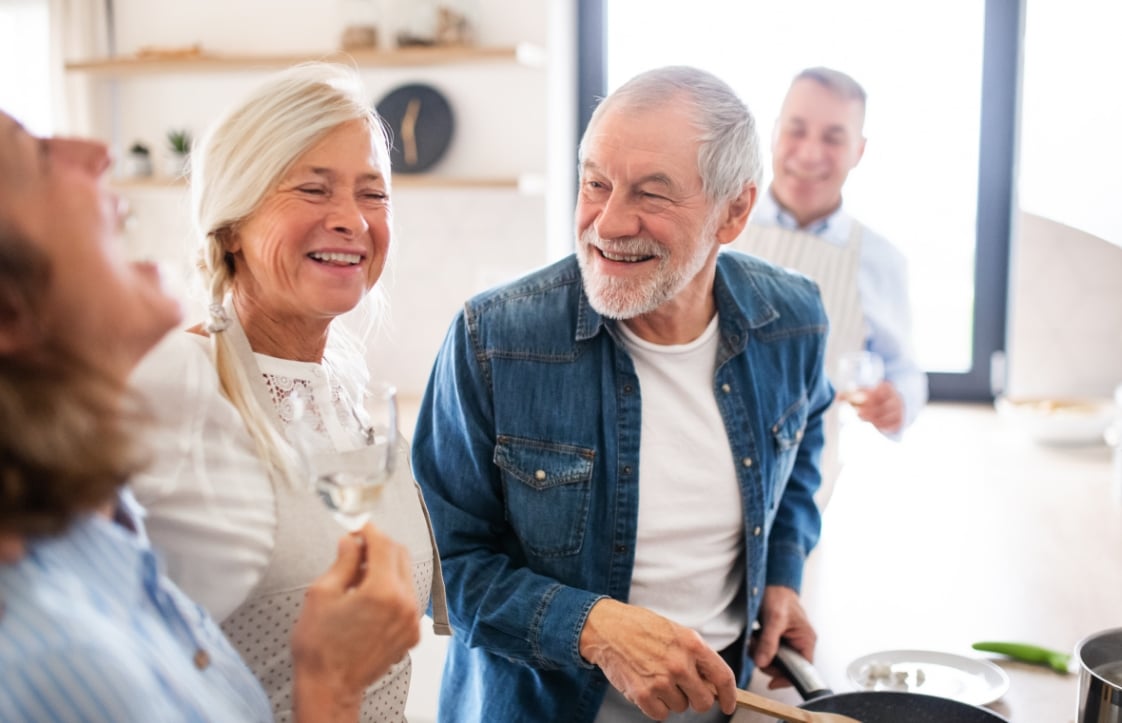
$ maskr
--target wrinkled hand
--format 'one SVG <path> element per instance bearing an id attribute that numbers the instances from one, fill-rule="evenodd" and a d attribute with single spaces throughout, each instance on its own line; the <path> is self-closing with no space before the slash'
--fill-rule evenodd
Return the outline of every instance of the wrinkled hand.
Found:
<path id="1" fill-rule="evenodd" d="M 672 712 L 680 713 L 691 707 L 696 711 L 708 711 L 718 699 L 722 711 L 730 715 L 735 712 L 736 681 L 730 668 L 716 652 L 709 648 L 697 633 L 646 609 L 605 598 L 595 603 L 588 616 L 579 641 L 580 654 L 601 669 L 610 683 L 650 718 L 663 721 Z"/>
<path id="2" fill-rule="evenodd" d="M 761 603 L 760 616 L 761 629 L 751 638 L 750 649 L 756 666 L 773 678 L 767 687 L 771 689 L 789 687 L 790 683 L 777 667 L 772 665 L 781 639 L 807 659 L 812 662 L 817 636 L 802 606 L 797 591 L 784 586 L 771 585 L 766 587 Z"/>
<path id="3" fill-rule="evenodd" d="M 858 414 L 859 418 L 872 424 L 883 433 L 889 435 L 896 433 L 902 428 L 904 421 L 904 405 L 903 398 L 892 384 L 887 381 L 882 381 L 876 386 L 867 390 L 865 400 L 859 404 L 853 405 Z"/>
<path id="4" fill-rule="evenodd" d="M 293 630 L 292 647 L 296 678 L 296 707 L 298 720 L 354 720 L 366 688 L 384 674 L 420 640 L 420 611 L 413 588 L 411 562 L 407 551 L 368 523 L 357 533 L 345 535 L 339 543 L 337 560 L 327 572 L 315 580 L 306 593 L 303 610 Z"/>

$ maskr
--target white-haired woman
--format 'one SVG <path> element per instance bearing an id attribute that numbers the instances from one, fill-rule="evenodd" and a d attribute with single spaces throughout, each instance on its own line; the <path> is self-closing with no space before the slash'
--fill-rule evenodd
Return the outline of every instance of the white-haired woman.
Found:
<path id="1" fill-rule="evenodd" d="M 269 693 L 278 720 L 287 720 L 291 706 L 291 665 L 284 641 L 301 605 L 302 591 L 332 557 L 339 526 L 297 472 L 293 409 L 297 394 L 316 431 L 317 452 L 344 453 L 369 379 L 361 341 L 339 321 L 339 317 L 371 302 L 391 248 L 390 167 L 385 133 L 352 69 L 312 62 L 276 74 L 216 122 L 197 147 L 191 160 L 192 212 L 202 246 L 199 266 L 210 297 L 210 319 L 168 339 L 143 363 L 133 380 L 162 419 L 151 440 L 158 451 L 152 467 L 134 481 L 136 496 L 149 511 L 148 526 L 154 545 L 166 555 L 169 576 L 211 611 Z M 418 601 L 423 611 L 432 601 L 437 633 L 448 633 L 439 565 L 424 504 L 407 464 L 399 464 L 370 517 L 376 526 L 410 549 Z M 411 672 L 408 654 L 366 692 L 363 720 L 402 721 Z"/>

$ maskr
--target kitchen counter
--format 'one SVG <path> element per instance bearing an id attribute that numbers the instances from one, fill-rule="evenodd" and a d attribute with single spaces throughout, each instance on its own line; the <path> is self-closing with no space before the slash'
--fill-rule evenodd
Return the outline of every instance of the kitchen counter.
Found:
<path id="1" fill-rule="evenodd" d="M 851 690 L 845 668 L 855 658 L 881 650 L 924 649 L 978 657 L 992 657 L 970 649 L 979 640 L 1014 640 L 1070 651 L 1087 634 L 1122 625 L 1122 503 L 1111 495 L 1110 449 L 1104 445 L 1081 447 L 1047 447 L 1025 438 L 984 405 L 931 404 L 899 443 L 887 441 L 866 425 L 848 428 L 842 442 L 847 464 L 824 514 L 822 541 L 809 558 L 802 599 L 820 636 L 814 662 L 835 691 Z M 1010 690 L 989 708 L 1017 723 L 1062 723 L 1075 720 L 1078 677 L 992 656 L 1011 678 Z M 798 703 L 798 695 L 789 689 L 779 698 Z M 737 715 L 737 722 L 759 719 Z"/>

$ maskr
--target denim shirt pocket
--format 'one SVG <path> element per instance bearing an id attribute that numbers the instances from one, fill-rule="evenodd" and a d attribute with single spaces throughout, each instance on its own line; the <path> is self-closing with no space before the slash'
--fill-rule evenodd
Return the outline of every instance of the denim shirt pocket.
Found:
<path id="1" fill-rule="evenodd" d="M 776 459 L 773 494 L 770 501 L 772 509 L 778 504 L 794 466 L 799 448 L 805 433 L 809 412 L 809 401 L 804 395 L 784 410 L 781 417 L 770 428 L 775 445 Z"/>
<path id="2" fill-rule="evenodd" d="M 508 436 L 498 436 L 493 462 L 501 469 L 506 498 L 506 517 L 528 553 L 543 558 L 568 556 L 578 553 L 582 549 L 589 508 L 595 450 L 576 446 Z"/>

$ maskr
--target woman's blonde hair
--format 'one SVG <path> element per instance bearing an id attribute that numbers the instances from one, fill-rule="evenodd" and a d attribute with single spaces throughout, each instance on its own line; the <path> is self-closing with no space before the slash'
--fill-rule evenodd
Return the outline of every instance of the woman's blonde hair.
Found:
<path id="1" fill-rule="evenodd" d="M 243 101 L 220 118 L 201 139 L 191 157 L 192 214 L 201 247 L 197 265 L 211 306 L 221 305 L 234 285 L 234 263 L 227 246 L 242 225 L 256 210 L 296 160 L 338 126 L 357 120 L 367 122 L 388 188 L 390 177 L 387 133 L 379 116 L 374 112 L 355 69 L 342 65 L 315 62 L 300 64 L 272 76 Z M 235 359 L 226 335 L 218 331 L 215 336 L 215 362 L 222 390 L 239 411 L 271 475 L 291 468 L 292 451 L 272 420 L 276 413 L 261 408 L 251 391 L 247 373 Z M 342 324 L 332 324 L 324 361 L 344 370 L 362 389 L 368 376 L 362 342 Z M 384 301 L 380 283 L 365 298 L 363 312 L 371 323 L 380 317 Z"/>

